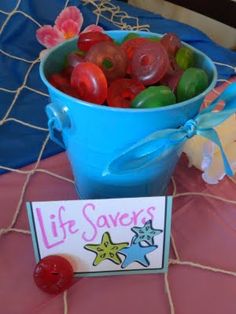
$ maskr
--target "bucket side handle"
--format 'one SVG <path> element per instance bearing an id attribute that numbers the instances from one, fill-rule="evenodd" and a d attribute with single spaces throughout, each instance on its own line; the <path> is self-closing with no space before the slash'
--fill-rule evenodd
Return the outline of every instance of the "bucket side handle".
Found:
<path id="1" fill-rule="evenodd" d="M 66 107 L 60 107 L 52 103 L 51 103 L 46 106 L 46 113 L 48 117 L 48 124 L 50 139 L 60 146 L 64 149 L 66 148 L 63 140 L 62 135 L 60 139 L 56 134 L 56 131 L 62 133 L 63 129 L 70 128 L 71 124 L 69 117 L 67 113 L 68 108 Z"/>

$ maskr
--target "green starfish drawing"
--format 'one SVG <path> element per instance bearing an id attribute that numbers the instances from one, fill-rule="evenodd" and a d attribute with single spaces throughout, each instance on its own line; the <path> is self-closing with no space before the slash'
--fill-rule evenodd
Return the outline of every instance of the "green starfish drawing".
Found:
<path id="1" fill-rule="evenodd" d="M 121 260 L 117 253 L 122 249 L 128 246 L 129 244 L 128 242 L 118 243 L 113 243 L 111 239 L 109 232 L 105 232 L 102 237 L 102 240 L 100 244 L 85 244 L 84 248 L 95 253 L 96 257 L 93 262 L 93 265 L 96 266 L 103 261 L 107 259 L 115 263 L 116 264 L 121 264 Z"/>
<path id="2" fill-rule="evenodd" d="M 135 244 L 139 243 L 143 241 L 150 245 L 154 245 L 154 237 L 159 234 L 163 232 L 163 230 L 159 229 L 154 229 L 152 225 L 152 220 L 150 220 L 146 222 L 143 227 L 138 227 L 136 226 L 130 229 L 136 234 L 133 239 L 133 243 Z"/>

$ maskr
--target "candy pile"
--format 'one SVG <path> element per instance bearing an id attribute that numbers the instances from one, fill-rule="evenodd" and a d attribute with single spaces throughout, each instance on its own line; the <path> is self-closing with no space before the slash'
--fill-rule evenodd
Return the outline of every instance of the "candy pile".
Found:
<path id="1" fill-rule="evenodd" d="M 196 66 L 195 56 L 193 51 L 189 47 L 183 46 L 177 35 L 173 33 L 167 33 L 162 38 L 154 37 L 142 37 L 136 33 L 130 33 L 125 37 L 121 43 L 117 43 L 106 33 L 93 31 L 80 34 L 77 44 L 78 49 L 72 52 L 66 57 L 64 69 L 59 73 L 50 74 L 49 81 L 56 88 L 69 95 L 88 102 L 101 105 L 107 105 L 112 107 L 133 108 L 151 108 L 164 106 L 174 104 L 191 98 L 199 94 L 207 88 L 208 84 L 208 77 L 205 71 Z"/>

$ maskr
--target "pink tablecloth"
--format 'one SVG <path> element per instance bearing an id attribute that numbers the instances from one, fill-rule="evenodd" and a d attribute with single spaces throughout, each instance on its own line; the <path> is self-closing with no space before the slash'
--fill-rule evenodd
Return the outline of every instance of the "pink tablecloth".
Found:
<path id="1" fill-rule="evenodd" d="M 167 277 L 163 275 L 142 275 L 113 277 L 87 278 L 76 280 L 73 286 L 66 293 L 55 296 L 48 295 L 39 290 L 34 284 L 32 275 L 35 264 L 33 250 L 26 213 L 25 202 L 36 200 L 48 200 L 77 199 L 73 183 L 64 179 L 73 180 L 69 165 L 66 157 L 63 153 L 40 162 L 37 169 L 43 169 L 59 175 L 63 178 L 57 178 L 47 173 L 40 171 L 30 174 L 31 165 L 23 169 L 26 173 L 8 173 L 0 177 L 1 204 L 0 219 L 1 236 L 0 243 L 0 312 L 6 314 L 66 314 L 89 314 L 93 313 L 114 314 L 122 313 L 149 314 L 157 313 L 196 314 L 202 313 L 207 314 L 236 314 L 236 303 L 235 299 L 236 291 L 236 259 L 235 242 L 236 238 L 235 183 L 226 177 L 219 185 L 205 185 L 201 178 L 201 172 L 193 168 L 189 169 L 185 157 L 181 158 L 169 188 L 174 192 L 172 234 L 175 245 L 175 251 L 172 244 L 169 271 Z M 25 195 L 20 206 L 21 195 Z M 172 186 L 176 185 L 176 191 Z"/>
<path id="2" fill-rule="evenodd" d="M 0 313 L 9 314 L 89 314 L 93 313 L 112 314 L 126 313 L 133 314 L 151 314 L 155 313 L 166 314 L 224 314 L 236 314 L 236 253 L 235 249 L 236 231 L 236 198 L 235 189 L 236 179 L 225 178 L 217 185 L 208 185 L 203 182 L 200 171 L 194 168 L 188 168 L 186 157 L 182 156 L 170 184 L 169 193 L 173 194 L 172 237 L 169 268 L 168 275 L 139 275 L 75 279 L 73 286 L 66 293 L 55 296 L 48 295 L 39 290 L 34 283 L 32 274 L 35 266 L 33 249 L 26 212 L 25 201 L 77 199 L 73 182 L 73 178 L 66 155 L 63 153 L 18 170 L 0 176 Z M 216 95 L 212 93 L 207 100 Z"/>

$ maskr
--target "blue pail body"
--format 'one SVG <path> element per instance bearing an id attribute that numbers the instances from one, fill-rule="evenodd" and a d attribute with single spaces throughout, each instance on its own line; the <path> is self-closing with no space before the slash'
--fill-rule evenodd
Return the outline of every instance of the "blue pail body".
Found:
<path id="1" fill-rule="evenodd" d="M 61 132 L 64 145 L 72 168 L 79 197 L 83 199 L 151 196 L 164 194 L 169 183 L 180 154 L 179 150 L 173 152 L 157 162 L 133 171 L 121 172 L 107 172 L 110 163 L 122 153 L 153 132 L 169 128 L 177 128 L 197 114 L 205 96 L 214 86 L 216 82 L 216 70 L 212 61 L 202 53 L 193 48 L 198 66 L 202 68 L 207 72 L 209 79 L 209 87 L 204 92 L 190 100 L 165 107 L 149 109 L 132 109 L 114 108 L 93 104 L 71 97 L 56 89 L 48 82 L 47 77 L 51 74 L 62 69 L 65 57 L 68 53 L 76 48 L 76 39 L 64 43 L 52 50 L 42 61 L 40 67 L 40 74 L 49 91 L 51 102 L 47 107 L 48 121 L 52 139 L 58 142 L 54 135 L 55 130 Z M 108 34 L 118 41 L 125 37 L 128 32 L 124 31 L 109 31 Z M 161 36 L 153 33 L 140 32 L 144 36 Z"/>

